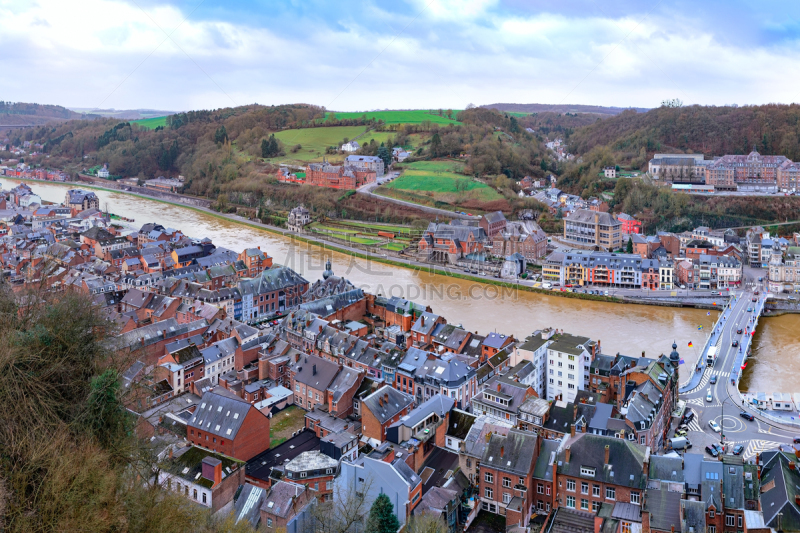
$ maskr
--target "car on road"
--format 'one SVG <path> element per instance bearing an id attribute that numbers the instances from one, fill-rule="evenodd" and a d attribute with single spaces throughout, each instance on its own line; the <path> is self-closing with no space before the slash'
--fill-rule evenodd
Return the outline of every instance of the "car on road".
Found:
<path id="1" fill-rule="evenodd" d="M 733 446 L 732 453 L 734 455 L 741 455 L 744 450 L 744 446 L 740 444 Z"/>
<path id="2" fill-rule="evenodd" d="M 800 437 L 794 437 L 793 442 L 795 444 L 796 444 L 800 443 Z"/>
<path id="3" fill-rule="evenodd" d="M 687 435 L 688 431 L 684 429 L 679 429 L 675 431 L 675 437 L 683 437 Z"/>
<path id="4" fill-rule="evenodd" d="M 732 346 L 734 347 L 738 347 L 739 343 L 738 340 L 733 340 L 732 342 Z"/>
<path id="5" fill-rule="evenodd" d="M 737 334 L 741 334 L 743 333 L 743 329 L 742 328 L 738 328 L 736 331 Z"/>
<path id="6" fill-rule="evenodd" d="M 755 292 L 754 290 L 754 295 L 757 296 L 759 295 L 759 291 L 757 289 Z M 760 279 L 759 281 L 761 281 Z"/>
<path id="7" fill-rule="evenodd" d="M 709 383 L 712 384 L 712 385 L 717 383 L 717 375 L 712 375 L 714 376 L 711 376 Z"/>
<path id="8" fill-rule="evenodd" d="M 683 416 L 681 424 L 683 425 L 687 424 L 693 420 L 695 416 L 695 412 L 690 409 L 687 409 Z"/>
<path id="9" fill-rule="evenodd" d="M 758 299 L 754 297 L 751 301 L 753 302 L 757 302 L 758 300 Z"/>
<path id="10" fill-rule="evenodd" d="M 719 453 L 717 450 L 715 445 L 709 445 L 711 446 L 706 446 L 705 451 L 715 458 L 718 457 Z"/>
<path id="11" fill-rule="evenodd" d="M 709 420 L 709 426 L 712 430 L 716 432 L 721 433 L 721 428 L 717 422 L 713 420 Z"/>
<path id="12" fill-rule="evenodd" d="M 740 417 L 741 417 L 749 421 L 754 421 L 754 416 L 747 412 L 744 411 L 740 412 Z"/>
<path id="13" fill-rule="evenodd" d="M 707 392 L 706 398 L 706 402 L 711 402 L 713 401 L 713 397 L 711 389 L 709 388 Z"/>
<path id="14" fill-rule="evenodd" d="M 748 307 L 747 310 L 747 312 L 753 312 L 753 308 L 752 307 Z"/>

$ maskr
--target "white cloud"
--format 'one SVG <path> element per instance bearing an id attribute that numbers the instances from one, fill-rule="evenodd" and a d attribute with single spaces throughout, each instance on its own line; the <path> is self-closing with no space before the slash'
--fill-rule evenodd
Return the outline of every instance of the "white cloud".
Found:
<path id="1" fill-rule="evenodd" d="M 28 6 L 0 0 L 0 46 L 13 52 L 0 56 L 0 92 L 7 99 L 89 107 L 189 109 L 251 103 L 309 102 L 341 109 L 433 107 L 458 108 L 470 103 L 526 102 L 653 106 L 666 97 L 679 97 L 687 103 L 714 104 L 797 100 L 799 63 L 796 42 L 769 48 L 738 48 L 715 39 L 699 20 L 590 16 L 577 17 L 548 12 L 528 15 L 504 14 L 497 1 L 434 0 L 421 16 L 414 18 L 430 0 L 412 0 L 403 15 L 390 14 L 369 3 L 361 19 L 345 15 L 332 26 L 320 21 L 302 21 L 303 31 L 218 20 L 199 19 L 168 4 L 154 4 L 145 11 L 123 0 L 82 0 L 80 7 L 68 0 L 41 0 Z"/>

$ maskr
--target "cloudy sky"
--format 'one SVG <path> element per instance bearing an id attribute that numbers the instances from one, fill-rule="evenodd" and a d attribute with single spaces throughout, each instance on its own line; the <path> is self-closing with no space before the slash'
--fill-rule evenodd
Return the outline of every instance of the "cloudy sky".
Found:
<path id="1" fill-rule="evenodd" d="M 760 0 L 393 0 L 382 1 L 297 0 L 0 0 L 0 100 L 59 104 L 72 107 L 186 109 L 213 108 L 252 103 L 271 104 L 306 102 L 337 110 L 364 110 L 390 108 L 462 108 L 469 103 L 561 103 L 653 107 L 666 98 L 680 98 L 684 103 L 705 105 L 783 103 L 800 101 L 800 2 Z"/>

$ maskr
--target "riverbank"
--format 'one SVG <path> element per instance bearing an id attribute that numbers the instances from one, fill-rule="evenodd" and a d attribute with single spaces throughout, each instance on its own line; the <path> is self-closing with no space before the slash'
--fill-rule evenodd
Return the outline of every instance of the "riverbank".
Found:
<path id="1" fill-rule="evenodd" d="M 557 291 L 533 287 L 525 281 L 511 282 L 491 277 L 470 275 L 443 266 L 419 262 L 411 258 L 396 256 L 390 259 L 391 252 L 380 254 L 368 252 L 304 234 L 300 234 L 278 227 L 246 219 L 238 215 L 220 213 L 209 208 L 197 206 L 130 191 L 79 182 L 53 182 L 22 178 L 4 178 L 10 180 L 61 186 L 79 186 L 83 188 L 116 193 L 165 204 L 197 212 L 209 216 L 278 235 L 288 239 L 295 243 L 303 243 L 320 248 L 324 251 L 337 252 L 351 257 L 425 273 L 493 286 L 506 291 L 521 291 L 549 296 L 598 302 L 681 308 L 716 309 L 713 305 L 694 298 L 685 300 L 675 299 L 656 299 L 626 296 L 622 297 L 586 294 L 578 292 Z M 178 195 L 190 199 L 194 198 L 186 195 Z"/>

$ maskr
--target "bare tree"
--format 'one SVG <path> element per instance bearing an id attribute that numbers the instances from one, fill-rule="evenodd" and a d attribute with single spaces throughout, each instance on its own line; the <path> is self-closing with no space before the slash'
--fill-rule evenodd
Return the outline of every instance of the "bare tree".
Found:
<path id="1" fill-rule="evenodd" d="M 327 501 L 318 503 L 311 512 L 313 519 L 315 533 L 365 533 L 365 524 L 370 508 L 368 497 L 372 484 L 372 479 L 368 478 L 358 486 L 347 486 L 339 483 L 335 483 L 332 498 Z"/>
<path id="2" fill-rule="evenodd" d="M 410 533 L 447 533 L 449 529 L 441 514 L 436 514 L 428 512 L 413 515 L 409 522 L 407 532 Z"/>

